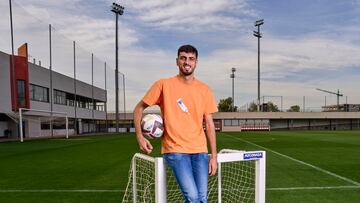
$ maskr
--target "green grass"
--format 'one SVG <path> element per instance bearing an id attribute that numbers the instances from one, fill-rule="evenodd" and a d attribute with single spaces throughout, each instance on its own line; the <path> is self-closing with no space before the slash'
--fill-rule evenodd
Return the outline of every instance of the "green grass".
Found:
<path id="1" fill-rule="evenodd" d="M 59 139 L 25 141 L 24 143 L 14 142 L 0 143 L 0 202 L 120 202 L 128 179 L 128 172 L 132 155 L 139 150 L 133 134 L 121 135 L 112 135 L 74 138 L 69 140 Z M 284 131 L 278 132 L 265 132 L 218 133 L 218 149 L 227 148 L 249 150 L 267 150 L 266 202 L 342 202 L 358 202 L 360 198 L 360 131 Z M 160 156 L 160 145 L 159 140 L 151 140 L 154 146 L 154 156 Z"/>

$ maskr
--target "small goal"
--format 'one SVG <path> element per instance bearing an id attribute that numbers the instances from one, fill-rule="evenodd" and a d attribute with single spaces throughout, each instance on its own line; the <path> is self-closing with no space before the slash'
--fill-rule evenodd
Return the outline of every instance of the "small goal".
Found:
<path id="1" fill-rule="evenodd" d="M 55 136 L 58 137 L 64 137 L 69 138 L 69 124 L 68 117 L 66 112 L 62 112 L 42 110 L 34 109 L 19 108 L 18 118 L 19 122 L 20 141 L 23 142 L 24 140 L 24 128 L 23 124 L 27 125 L 27 129 L 28 137 L 38 138 Z"/>
<path id="2" fill-rule="evenodd" d="M 265 203 L 265 177 L 266 151 L 243 151 L 227 149 L 222 149 L 218 155 L 218 171 L 216 176 L 209 177 L 208 187 L 208 203 L 223 203 L 227 202 L 236 203 L 246 203 L 250 202 L 257 203 Z M 129 173 L 129 178 L 126 190 L 122 200 L 123 203 L 167 203 L 183 203 L 182 195 L 174 177 L 170 169 L 166 165 L 162 157 L 158 157 L 154 158 L 143 154 L 138 153 L 133 156 Z"/>

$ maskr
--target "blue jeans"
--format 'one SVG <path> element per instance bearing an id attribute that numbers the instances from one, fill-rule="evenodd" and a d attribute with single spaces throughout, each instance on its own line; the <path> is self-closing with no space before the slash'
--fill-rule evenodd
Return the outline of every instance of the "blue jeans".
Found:
<path id="1" fill-rule="evenodd" d="M 207 197 L 208 175 L 208 154 L 206 153 L 189 154 L 179 153 L 169 153 L 163 155 L 167 165 L 171 168 L 178 184 L 179 184 L 182 193 L 186 203 L 207 203 Z"/>

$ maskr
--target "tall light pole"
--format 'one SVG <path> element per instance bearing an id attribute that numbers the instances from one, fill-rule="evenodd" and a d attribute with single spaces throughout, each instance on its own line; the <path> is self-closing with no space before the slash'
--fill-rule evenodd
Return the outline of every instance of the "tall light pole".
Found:
<path id="1" fill-rule="evenodd" d="M 125 74 L 122 74 L 123 78 L 123 97 L 124 101 L 123 105 L 124 111 L 124 120 L 126 123 L 126 99 L 125 84 Z"/>
<path id="2" fill-rule="evenodd" d="M 255 21 L 255 27 L 257 27 L 257 31 L 254 31 L 253 35 L 258 38 L 258 89 L 257 106 L 257 111 L 260 111 L 260 38 L 262 37 L 262 33 L 260 33 L 260 27 L 263 23 L 264 25 L 264 19 L 259 20 Z"/>
<path id="3" fill-rule="evenodd" d="M 17 108 L 16 93 L 16 87 L 15 74 L 14 55 L 14 43 L 13 30 L 13 26 L 12 9 L 12 2 L 13 1 L 9 0 L 10 18 L 11 37 L 12 56 L 11 57 L 11 67 L 12 79 L 11 77 L 12 82 L 13 90 L 12 88 L 13 98 L 13 104 L 14 108 L 13 111 L 16 112 L 17 112 Z"/>
<path id="4" fill-rule="evenodd" d="M 12 76 L 11 78 L 12 82 L 12 86 L 13 86 L 12 90 L 13 96 L 12 94 L 13 104 L 13 108 L 14 106 L 13 112 L 15 112 L 16 113 L 18 109 L 17 110 L 18 104 L 16 94 L 17 93 L 16 90 L 15 71 L 15 67 L 14 62 L 15 64 L 14 55 L 14 43 L 13 28 L 13 24 L 12 7 L 12 2 L 13 1 L 9 0 L 10 22 L 11 36 L 11 49 L 12 53 L 11 58 L 11 70 Z M 19 133 L 19 126 L 17 123 L 16 126 L 18 130 L 18 135 Z"/>
<path id="5" fill-rule="evenodd" d="M 230 74 L 230 78 L 232 78 L 232 110 L 230 111 L 234 111 L 235 110 L 234 106 L 235 108 L 234 103 L 234 81 L 236 68 L 233 67 L 231 70 L 233 72 Z"/>
<path id="6" fill-rule="evenodd" d="M 114 2 L 112 5 L 112 7 L 111 11 L 115 13 L 116 19 L 116 47 L 115 45 L 116 58 L 115 77 L 115 84 L 116 102 L 115 100 L 116 106 L 116 133 L 120 132 L 119 131 L 119 108 L 118 104 L 119 98 L 118 92 L 119 94 L 118 81 L 118 17 L 119 15 L 123 15 L 124 9 L 124 7 L 119 5 Z"/>

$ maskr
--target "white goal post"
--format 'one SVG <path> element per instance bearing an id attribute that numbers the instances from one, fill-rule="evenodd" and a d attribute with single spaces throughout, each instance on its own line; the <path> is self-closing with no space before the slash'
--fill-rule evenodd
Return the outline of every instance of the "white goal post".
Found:
<path id="1" fill-rule="evenodd" d="M 22 142 L 24 141 L 23 128 L 23 124 L 24 116 L 27 116 L 23 113 L 26 111 L 29 111 L 39 113 L 39 115 L 35 115 L 35 116 L 42 117 L 48 117 L 48 119 L 51 123 L 53 119 L 53 118 L 57 117 L 61 117 L 65 118 L 65 128 L 66 136 L 67 140 L 69 136 L 69 131 L 68 127 L 69 125 L 67 113 L 65 112 L 49 111 L 45 110 L 31 109 L 23 108 L 19 108 L 19 121 L 20 137 L 20 141 Z M 53 124 L 49 124 L 51 125 Z"/>
<path id="2" fill-rule="evenodd" d="M 244 151 L 225 149 L 218 154 L 218 171 L 216 176 L 209 177 L 208 190 L 208 203 L 235 202 L 246 202 L 265 203 L 265 191 L 266 151 Z M 137 153 L 133 157 L 129 173 L 129 179 L 125 193 L 122 202 L 125 203 L 131 202 L 133 203 L 144 202 L 148 203 L 152 202 L 157 203 L 182 203 L 183 201 L 181 192 L 170 169 L 166 165 L 162 157 L 152 157 L 143 154 Z"/>

